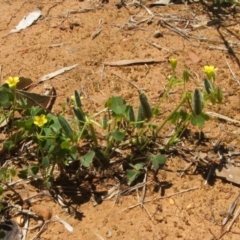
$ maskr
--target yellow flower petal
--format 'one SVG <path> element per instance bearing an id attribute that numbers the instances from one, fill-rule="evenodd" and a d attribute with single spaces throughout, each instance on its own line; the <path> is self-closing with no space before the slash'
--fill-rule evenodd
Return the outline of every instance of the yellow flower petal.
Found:
<path id="1" fill-rule="evenodd" d="M 212 65 L 208 65 L 204 66 L 204 71 L 206 74 L 209 80 L 210 79 L 215 78 L 216 70 L 217 72 L 218 68 L 216 68 Z"/>
<path id="2" fill-rule="evenodd" d="M 170 58 L 169 61 L 173 70 L 175 70 L 177 65 L 177 59 L 175 58 Z"/>
<path id="3" fill-rule="evenodd" d="M 45 123 L 49 122 L 48 121 L 45 115 L 43 114 L 39 116 L 35 116 L 34 119 L 34 124 L 38 126 L 39 127 L 43 127 Z"/>
<path id="4" fill-rule="evenodd" d="M 9 76 L 11 77 L 7 77 L 9 78 L 4 82 L 7 83 L 10 88 L 12 88 L 16 87 L 16 85 L 19 81 L 19 77 L 13 77 Z"/>

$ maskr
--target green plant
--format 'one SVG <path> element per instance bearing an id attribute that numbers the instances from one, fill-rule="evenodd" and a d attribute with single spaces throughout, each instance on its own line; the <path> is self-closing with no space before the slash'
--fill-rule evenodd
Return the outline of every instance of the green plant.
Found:
<path id="1" fill-rule="evenodd" d="M 214 0 L 214 3 L 217 4 L 229 3 L 230 4 L 240 4 L 240 1 L 238 0 Z"/>
<path id="2" fill-rule="evenodd" d="M 187 85 L 191 77 L 188 71 L 184 70 L 181 79 L 176 75 L 177 59 L 171 57 L 170 64 L 172 69 L 165 92 L 159 99 L 155 106 L 151 106 L 146 94 L 133 84 L 129 83 L 136 88 L 139 96 L 139 104 L 137 109 L 130 105 L 120 96 L 112 96 L 107 100 L 103 109 L 95 114 L 87 113 L 84 109 L 79 93 L 75 91 L 68 105 L 72 112 L 73 116 L 65 117 L 64 114 L 55 115 L 40 106 L 28 106 L 28 100 L 18 93 L 16 86 L 19 82 L 19 78 L 9 78 L 4 85 L 0 86 L 0 96 L 2 100 L 0 104 L 1 112 L 1 124 L 6 123 L 5 125 L 9 128 L 9 133 L 3 145 L 4 151 L 10 154 L 12 150 L 16 148 L 22 143 L 31 139 L 35 148 L 36 156 L 36 160 L 34 164 L 27 163 L 25 168 L 18 173 L 19 177 L 24 178 L 30 175 L 35 176 L 40 172 L 44 181 L 44 185 L 49 188 L 54 180 L 53 172 L 57 166 L 61 174 L 65 174 L 65 167 L 74 162 L 78 162 L 80 167 L 87 169 L 93 166 L 102 168 L 107 167 L 112 157 L 115 157 L 121 148 L 127 148 L 130 150 L 126 158 L 128 162 L 126 173 L 127 178 L 130 184 L 134 182 L 147 168 L 152 168 L 156 171 L 165 164 L 166 158 L 162 153 L 166 152 L 170 146 L 176 144 L 180 139 L 182 134 L 189 124 L 202 128 L 209 117 L 204 110 L 207 104 L 212 105 L 222 102 L 222 93 L 220 88 L 216 85 L 215 76 L 217 69 L 212 66 L 205 66 L 203 71 L 207 74 L 204 83 L 204 90 L 196 89 L 192 92 L 188 90 Z M 181 98 L 177 104 L 173 108 L 170 114 L 162 119 L 161 106 L 167 98 L 170 91 L 176 86 L 182 86 Z M 165 144 L 161 143 L 157 145 L 155 143 L 166 124 L 171 124 L 175 127 L 175 131 Z M 79 147 L 82 141 L 88 142 L 85 148 Z M 21 118 L 16 120 L 15 116 L 16 111 L 21 114 Z M 99 139 L 99 131 L 104 139 Z M 160 123 L 156 123 L 159 117 L 161 117 Z"/>

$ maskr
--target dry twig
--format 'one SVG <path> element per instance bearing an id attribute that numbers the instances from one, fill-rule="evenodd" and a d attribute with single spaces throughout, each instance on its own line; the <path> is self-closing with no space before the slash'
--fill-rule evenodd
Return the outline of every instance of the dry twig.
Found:
<path id="1" fill-rule="evenodd" d="M 232 75 L 235 81 L 240 85 L 240 83 L 238 79 L 237 79 L 235 74 L 231 68 L 230 64 L 228 62 L 226 58 L 225 60 Z"/>
<path id="2" fill-rule="evenodd" d="M 195 186 L 197 187 L 195 187 L 188 189 L 175 193 L 171 194 L 167 196 L 159 197 L 157 197 L 153 199 L 144 201 L 144 203 L 148 203 L 156 200 L 168 198 L 173 196 L 181 194 L 195 190 L 199 189 L 199 187 Z M 140 203 L 133 205 L 122 210 L 122 212 L 127 210 L 132 209 L 140 205 Z"/>
<path id="3" fill-rule="evenodd" d="M 232 225 L 233 225 L 237 218 L 240 214 L 240 207 L 239 207 L 235 215 L 229 225 L 227 229 L 222 233 L 218 239 L 219 240 L 227 233 L 230 232 L 230 231 L 232 227 Z"/>

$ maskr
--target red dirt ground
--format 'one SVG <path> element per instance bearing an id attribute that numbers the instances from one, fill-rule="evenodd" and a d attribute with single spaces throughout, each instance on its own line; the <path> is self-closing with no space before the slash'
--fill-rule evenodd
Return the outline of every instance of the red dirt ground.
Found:
<path id="1" fill-rule="evenodd" d="M 204 77 L 203 66 L 209 64 L 219 68 L 216 81 L 223 90 L 225 103 L 206 109 L 240 121 L 240 87 L 229 69 L 228 63 L 237 79 L 240 79 L 240 10 L 238 5 L 234 10 L 227 6 L 218 16 L 209 10 L 202 3 L 184 4 L 172 4 L 167 6 L 149 7 L 154 16 L 151 23 L 146 21 L 139 24 L 129 20 L 141 21 L 151 16 L 143 7 L 135 6 L 116 8 L 117 0 L 104 4 L 91 0 L 87 1 L 67 0 L 60 1 L 28 0 L 24 1 L 0 0 L 0 51 L 1 79 L 2 83 L 9 76 L 24 76 L 36 81 L 42 76 L 67 66 L 78 64 L 77 67 L 46 82 L 56 88 L 57 96 L 53 109 L 54 114 L 62 111 L 62 104 L 76 90 L 85 92 L 84 108 L 93 113 L 101 109 L 109 96 L 116 95 L 122 96 L 136 107 L 138 102 L 138 92 L 127 83 L 119 79 L 116 74 L 145 90 L 151 103 L 155 103 L 167 82 L 167 77 L 170 73 L 169 57 L 174 57 L 178 59 L 177 73 L 181 76 L 183 68 L 189 69 L 192 79 L 189 88 L 202 87 L 202 81 Z M 71 225 L 74 229 L 72 233 L 68 232 L 60 222 L 49 223 L 39 239 L 81 239 L 85 240 L 102 239 L 130 240 L 191 239 L 216 239 L 226 230 L 221 225 L 223 218 L 222 212 L 226 212 L 231 204 L 239 193 L 239 186 L 216 178 L 213 184 L 204 186 L 205 176 L 199 173 L 178 176 L 176 171 L 187 167 L 187 162 L 180 156 L 169 156 L 167 166 L 171 171 L 159 171 L 159 179 L 163 179 L 173 185 L 165 190 L 165 197 L 145 204 L 145 210 L 138 206 L 132 209 L 123 210 L 139 202 L 136 192 L 122 198 L 115 204 L 114 198 L 94 207 L 91 200 L 79 200 L 77 207 L 79 218 L 71 216 L 58 204 L 44 197 L 38 204 L 42 208 L 38 211 L 51 211 L 53 216 L 57 215 Z M 203 131 L 213 144 L 219 140 L 227 146 L 232 146 L 235 150 L 239 150 L 239 124 L 220 120 L 213 117 L 204 127 Z M 16 26 L 23 17 L 37 8 L 42 8 L 42 17 L 35 24 L 20 32 L 6 36 L 9 31 Z M 103 66 L 103 62 L 137 58 L 142 59 L 152 58 L 165 60 L 159 63 L 115 67 Z M 239 239 L 240 229 L 240 221 L 238 217 L 230 230 L 222 239 Z M 180 95 L 178 91 L 169 95 L 167 102 L 162 108 L 162 112 L 170 112 L 173 104 L 179 100 Z M 164 21 L 186 32 L 186 36 L 182 36 L 164 25 Z M 110 189 L 109 182 L 116 184 L 114 180 L 99 181 L 99 189 Z M 156 195 L 160 198 L 160 193 L 155 193 L 150 185 L 147 189 L 146 201 Z M 33 195 L 37 189 L 25 184 L 29 196 Z M 222 18 L 221 23 L 206 25 L 211 19 Z M 28 231 L 27 239 L 31 239 L 39 230 Z M 195 187 L 192 191 L 167 197 L 172 194 Z M 34 91 L 44 93 L 44 88 L 39 84 Z M 153 37 L 156 31 L 161 31 L 162 37 L 157 38 Z M 102 29 L 99 35 L 92 39 L 92 35 L 100 28 Z M 157 44 L 163 48 L 161 50 L 151 45 L 147 41 Z M 226 51 L 226 41 L 228 41 L 228 47 L 232 52 Z M 201 151 L 201 147 L 196 147 L 193 152 Z M 142 5 L 146 6 L 152 1 L 145 1 Z M 70 10 L 89 10 L 76 12 Z M 199 132 L 194 127 L 193 132 Z"/>

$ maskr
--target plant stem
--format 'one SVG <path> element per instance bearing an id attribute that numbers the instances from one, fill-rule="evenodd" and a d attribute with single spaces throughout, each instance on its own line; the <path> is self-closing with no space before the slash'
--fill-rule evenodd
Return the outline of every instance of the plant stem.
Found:
<path id="1" fill-rule="evenodd" d="M 98 143 L 96 135 L 95 130 L 92 124 L 93 123 L 89 123 L 89 126 L 91 134 L 92 137 L 96 148 L 97 146 L 98 148 Z"/>
<path id="2" fill-rule="evenodd" d="M 177 136 L 178 136 L 178 135 L 180 132 L 181 130 L 181 135 L 180 133 L 179 137 L 181 136 L 183 131 L 191 118 L 192 115 L 190 114 L 184 121 L 180 126 L 174 134 L 169 140 L 167 144 L 168 147 L 170 143 L 171 145 L 172 140 Z"/>
<path id="3" fill-rule="evenodd" d="M 167 117 L 165 119 L 161 126 L 156 130 L 155 135 L 156 137 L 165 125 L 171 118 L 171 116 L 173 116 L 177 111 L 185 102 L 188 98 L 186 93 L 184 93 L 184 95 L 180 102 L 172 113 Z"/>
<path id="4" fill-rule="evenodd" d="M 160 99 L 155 108 L 156 109 L 160 108 L 159 107 L 166 97 L 171 89 L 173 85 L 173 83 L 175 80 L 175 78 L 171 77 L 170 82 L 169 82 L 167 90 L 165 91 L 163 95 Z"/>

